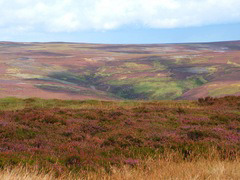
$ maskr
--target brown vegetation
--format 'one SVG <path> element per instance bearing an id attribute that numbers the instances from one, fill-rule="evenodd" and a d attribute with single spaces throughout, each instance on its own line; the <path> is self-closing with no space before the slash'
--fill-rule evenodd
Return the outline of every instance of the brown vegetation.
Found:
<path id="1" fill-rule="evenodd" d="M 19 179 L 24 180 L 56 180 L 54 179 L 63 180 L 85 179 L 88 180 L 97 180 L 101 179 L 108 180 L 136 180 L 134 179 L 143 180 L 147 179 L 154 180 L 176 179 L 185 180 L 190 180 L 194 179 L 198 180 L 209 179 L 217 180 L 222 179 L 240 179 L 240 175 L 239 171 L 240 165 L 240 159 L 230 160 L 222 160 L 216 155 L 214 151 L 205 159 L 193 159 L 190 161 L 183 160 L 181 155 L 176 153 L 172 153 L 166 154 L 160 158 L 156 159 L 146 159 L 145 161 L 134 164 L 123 164 L 118 167 L 114 166 L 110 167 L 110 172 L 105 172 L 107 171 L 103 169 L 99 169 L 96 171 L 83 171 L 76 173 L 66 172 L 56 175 L 55 171 L 51 170 L 47 172 L 43 170 L 40 170 L 36 167 L 23 167 L 7 168 L 0 171 L 0 180 L 15 180 Z"/>
<path id="2" fill-rule="evenodd" d="M 147 102 L 133 101 L 119 102 L 97 101 L 93 100 L 85 101 L 44 100 L 35 98 L 25 99 L 8 98 L 0 100 L 0 166 L 6 174 L 8 168 L 19 171 L 13 167 L 36 167 L 44 174 L 52 172 L 55 177 L 68 176 L 68 172 L 80 176 L 90 176 L 93 180 L 97 176 L 116 179 L 124 176 L 129 179 L 136 177 L 169 178 L 172 173 L 180 178 L 213 178 L 215 170 L 220 178 L 235 178 L 240 176 L 235 170 L 239 165 L 240 141 L 240 121 L 239 117 L 240 111 L 240 97 L 229 96 L 224 98 L 204 98 L 197 101 L 165 101 Z M 188 174 L 179 170 L 187 167 L 191 170 Z"/>

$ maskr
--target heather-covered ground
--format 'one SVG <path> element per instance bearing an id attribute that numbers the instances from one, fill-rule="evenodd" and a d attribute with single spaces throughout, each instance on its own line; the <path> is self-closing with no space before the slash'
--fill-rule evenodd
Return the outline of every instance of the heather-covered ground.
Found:
<path id="1" fill-rule="evenodd" d="M 0 100 L 0 168 L 16 166 L 37 166 L 46 170 L 51 170 L 59 175 L 68 171 L 77 172 L 82 171 L 93 172 L 102 169 L 107 173 L 111 173 L 113 167 L 117 168 L 126 165 L 130 167 L 135 167 L 149 159 L 166 159 L 168 153 L 177 153 L 179 158 L 172 158 L 173 161 L 179 159 L 179 162 L 190 162 L 209 158 L 212 151 L 218 158 L 219 162 L 224 161 L 229 162 L 238 161 L 240 149 L 240 97 L 227 97 L 218 99 L 210 98 L 204 98 L 197 101 L 153 101 L 149 102 L 133 101 L 127 101 L 115 102 L 90 100 L 86 101 L 46 100 L 34 98 L 27 99 L 7 98 Z"/>
<path id="2" fill-rule="evenodd" d="M 204 43 L 174 44 L 117 45 L 107 44 L 90 44 L 68 43 L 26 43 L 0 42 L 0 97 L 14 96 L 24 98 L 34 97 L 45 98 L 70 99 L 83 100 L 89 99 L 110 100 L 165 100 L 188 99 L 192 100 L 207 96 L 220 97 L 228 95 L 240 95 L 240 41 Z"/>

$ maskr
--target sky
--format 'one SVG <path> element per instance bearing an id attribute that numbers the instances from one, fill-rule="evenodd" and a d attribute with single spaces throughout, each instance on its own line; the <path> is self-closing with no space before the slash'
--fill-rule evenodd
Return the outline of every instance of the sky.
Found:
<path id="1" fill-rule="evenodd" d="M 50 42 L 54 41 L 119 44 L 179 43 L 188 42 L 206 42 L 217 41 L 240 40 L 240 0 L 0 0 L 0 41 L 39 42 Z"/>

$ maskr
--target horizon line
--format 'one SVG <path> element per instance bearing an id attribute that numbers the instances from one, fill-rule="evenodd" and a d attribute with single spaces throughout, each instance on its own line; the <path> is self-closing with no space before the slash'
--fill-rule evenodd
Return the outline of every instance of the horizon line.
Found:
<path id="1" fill-rule="evenodd" d="M 227 40 L 223 41 L 219 40 L 221 41 L 213 41 L 191 42 L 187 42 L 165 43 L 112 43 L 93 43 L 83 42 L 59 41 L 47 41 L 43 42 L 39 41 L 25 42 L 21 41 L 0 41 L 0 43 L 18 43 L 23 44 L 37 43 L 41 44 L 42 43 L 47 43 L 52 44 L 54 43 L 59 44 L 63 43 L 61 44 L 92 44 L 109 45 L 149 45 L 172 44 L 205 44 L 216 43 L 233 42 L 240 42 L 240 40 Z"/>

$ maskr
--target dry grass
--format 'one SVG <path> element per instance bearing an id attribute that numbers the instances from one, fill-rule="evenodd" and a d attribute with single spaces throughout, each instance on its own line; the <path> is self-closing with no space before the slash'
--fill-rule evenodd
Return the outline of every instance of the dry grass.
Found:
<path id="1" fill-rule="evenodd" d="M 49 174 L 39 173 L 36 169 L 36 171 L 29 170 L 25 168 L 19 167 L 17 167 L 13 169 L 8 169 L 2 170 L 0 173 L 0 179 L 3 180 L 44 180 L 55 179 L 52 177 L 54 177 L 51 173 Z"/>
<path id="2" fill-rule="evenodd" d="M 88 173 L 87 179 L 96 180 L 100 179 L 122 180 L 157 180 L 161 179 L 164 180 L 169 179 L 187 180 L 218 179 L 240 179 L 240 159 L 238 158 L 232 161 L 228 160 L 222 160 L 214 148 L 213 151 L 205 158 L 195 156 L 191 158 L 191 161 L 182 159 L 184 158 L 177 152 L 168 152 L 162 157 L 158 158 L 158 160 L 149 159 L 135 167 L 125 165 L 120 168 L 112 168 L 111 174 L 107 174 L 104 172 L 92 173 Z"/>
<path id="3" fill-rule="evenodd" d="M 57 178 L 55 177 L 54 172 L 45 173 L 41 173 L 36 169 L 31 169 L 19 167 L 11 169 L 5 169 L 0 172 L 0 179 L 3 180 L 52 180 L 57 179 L 62 180 L 69 179 L 78 179 L 97 180 L 101 179 L 106 180 L 142 180 L 149 179 L 147 180 L 164 179 L 175 179 L 184 180 L 189 179 L 193 180 L 210 179 L 240 179 L 240 160 L 229 161 L 225 160 L 214 159 L 191 161 L 186 161 L 182 160 L 178 161 L 174 155 L 171 159 L 164 159 L 154 160 L 150 159 L 141 164 L 134 167 L 133 166 L 125 165 L 119 168 L 113 167 L 111 169 L 111 173 L 107 173 L 103 170 L 99 170 L 99 172 L 87 172 L 74 175 L 74 176 L 70 173 L 62 174 Z"/>
<path id="4" fill-rule="evenodd" d="M 213 161 L 185 162 L 177 163 L 160 160 L 156 162 L 149 162 L 148 166 L 144 166 L 137 168 L 132 168 L 126 167 L 119 169 L 113 170 L 113 175 L 103 175 L 99 176 L 98 174 L 89 174 L 89 179 L 99 179 L 100 176 L 103 179 L 114 179 L 118 180 L 123 179 L 131 180 L 138 179 L 138 180 L 151 179 L 192 179 L 240 179 L 240 171 L 239 173 L 240 166 L 239 162 L 229 162 Z"/>

